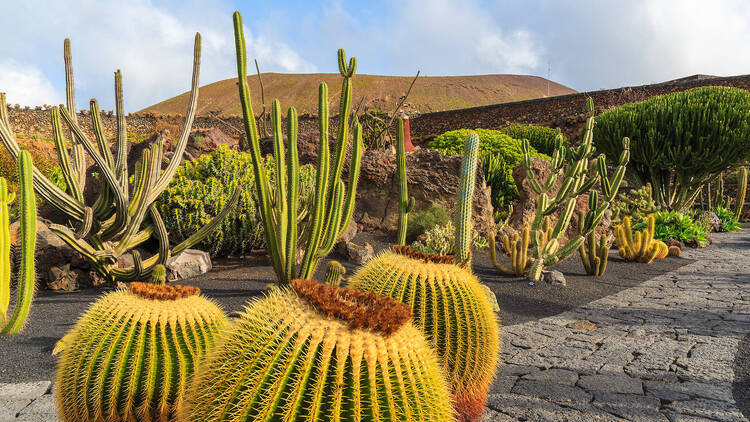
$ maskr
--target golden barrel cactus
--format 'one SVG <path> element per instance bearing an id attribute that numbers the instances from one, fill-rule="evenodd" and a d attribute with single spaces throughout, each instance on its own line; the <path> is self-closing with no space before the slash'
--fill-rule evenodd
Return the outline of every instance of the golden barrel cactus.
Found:
<path id="1" fill-rule="evenodd" d="M 467 268 L 453 264 L 453 257 L 424 254 L 408 247 L 394 246 L 393 250 L 380 254 L 358 270 L 348 283 L 351 288 L 393 298 L 407 305 L 412 311 L 414 321 L 437 351 L 442 361 L 452 393 L 455 408 L 461 420 L 478 420 L 483 413 L 487 394 L 495 376 L 500 346 L 499 331 L 499 321 L 485 290 L 475 275 Z"/>
<path id="2" fill-rule="evenodd" d="M 180 414 L 182 421 L 451 421 L 454 417 L 447 385 L 435 354 L 417 328 L 412 325 L 408 308 L 391 299 L 307 280 L 292 280 L 292 288 L 273 289 L 266 297 L 253 300 L 203 362 L 188 391 L 186 403 Z"/>
<path id="3" fill-rule="evenodd" d="M 66 337 L 66 346 L 58 364 L 56 377 L 55 398 L 60 418 L 64 421 L 176 421 L 178 408 L 183 400 L 184 392 L 198 361 L 213 344 L 217 335 L 228 323 L 223 311 L 212 301 L 200 295 L 196 287 L 158 285 L 134 282 L 129 288 L 106 294 L 91 306 Z"/>

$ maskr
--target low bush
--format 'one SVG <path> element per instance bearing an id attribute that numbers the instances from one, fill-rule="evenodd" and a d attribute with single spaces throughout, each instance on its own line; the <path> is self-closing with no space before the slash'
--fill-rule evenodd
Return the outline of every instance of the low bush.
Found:
<path id="1" fill-rule="evenodd" d="M 655 232 L 653 238 L 666 242 L 670 240 L 676 240 L 684 243 L 688 245 L 693 244 L 697 246 L 703 247 L 708 244 L 708 236 L 706 230 L 692 219 L 689 215 L 672 210 L 673 211 L 662 211 L 655 214 Z M 640 223 L 633 226 L 633 230 L 641 230 L 647 227 L 646 223 Z"/>
<path id="2" fill-rule="evenodd" d="M 557 134 L 557 130 L 542 126 L 538 126 L 525 124 L 515 124 L 499 130 L 500 132 L 518 140 L 527 139 L 531 145 L 537 152 L 551 156 L 554 152 L 555 146 L 555 141 Z M 568 140 L 564 138 L 566 145 Z"/>
<path id="3" fill-rule="evenodd" d="M 244 189 L 237 207 L 220 225 L 217 230 L 200 242 L 197 247 L 208 252 L 213 257 L 225 257 L 231 255 L 240 255 L 265 246 L 263 226 L 259 213 L 256 207 L 257 199 L 254 184 L 253 168 L 250 154 L 230 150 L 225 146 L 221 146 L 215 152 L 204 155 L 192 161 L 185 161 L 177 171 L 169 186 L 160 196 L 156 204 L 163 217 L 172 241 L 180 242 L 191 235 L 220 211 L 229 200 L 235 187 L 239 186 Z M 300 166 L 300 209 L 304 209 L 310 201 L 314 191 L 314 170 L 310 165 Z M 274 161 L 270 158 L 265 160 L 265 167 L 273 190 Z"/>
<path id="4" fill-rule="evenodd" d="M 733 232 L 740 231 L 740 224 L 733 211 L 723 207 L 717 207 L 711 210 L 717 215 L 721 222 L 720 231 L 725 232 Z"/>
<path id="5" fill-rule="evenodd" d="M 410 213 L 408 222 L 407 235 L 407 241 L 412 241 L 429 230 L 438 225 L 443 225 L 451 222 L 451 217 L 449 212 L 444 207 L 434 202 L 429 208 L 422 210 Z"/>
<path id="6" fill-rule="evenodd" d="M 454 255 L 456 246 L 455 243 L 455 229 L 453 224 L 450 220 L 448 223 L 437 225 L 425 232 L 421 239 L 412 243 L 411 247 L 414 249 L 424 253 L 443 255 Z M 473 230 L 472 237 L 472 245 L 474 249 L 486 249 L 489 243 L 475 230 Z"/>
<path id="7" fill-rule="evenodd" d="M 511 137 L 497 130 L 475 129 L 480 138 L 480 150 L 479 157 L 487 184 L 491 189 L 491 199 L 494 210 L 497 215 L 518 199 L 518 191 L 512 176 L 513 169 L 522 162 L 523 154 L 521 149 L 522 141 Z M 458 155 L 463 153 L 463 147 L 467 136 L 472 131 L 468 129 L 459 129 L 441 134 L 429 143 L 429 148 L 436 150 L 446 155 Z M 549 160 L 549 156 L 539 153 L 532 146 L 530 150 L 532 156 Z"/>

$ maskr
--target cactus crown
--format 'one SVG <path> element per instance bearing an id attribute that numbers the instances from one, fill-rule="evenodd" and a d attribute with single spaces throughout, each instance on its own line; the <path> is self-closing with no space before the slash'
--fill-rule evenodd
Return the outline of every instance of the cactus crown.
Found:
<path id="1" fill-rule="evenodd" d="M 407 306 L 393 299 L 366 292 L 357 291 L 345 288 L 336 287 L 320 283 L 314 280 L 308 280 L 294 279 L 291 283 L 296 292 L 322 313 L 330 317 L 334 317 L 347 322 L 351 329 L 367 329 L 389 335 L 395 332 L 411 319 L 411 312 Z"/>
<path id="2" fill-rule="evenodd" d="M 429 254 L 419 251 L 407 246 L 394 245 L 392 250 L 398 254 L 402 255 L 428 263 L 449 264 L 455 264 L 455 260 L 454 257 L 450 256 L 435 254 Z"/>
<path id="3" fill-rule="evenodd" d="M 163 285 L 158 285 L 150 283 L 136 282 L 132 282 L 130 285 L 130 290 L 133 294 L 146 299 L 167 301 L 165 300 L 175 300 L 196 295 L 200 293 L 200 289 L 193 286 L 187 286 L 177 285 L 173 286 Z"/>

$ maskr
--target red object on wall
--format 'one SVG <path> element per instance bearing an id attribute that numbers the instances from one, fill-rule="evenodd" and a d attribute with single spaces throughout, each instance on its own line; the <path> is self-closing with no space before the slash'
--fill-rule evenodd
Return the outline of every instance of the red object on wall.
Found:
<path id="1" fill-rule="evenodd" d="M 411 141 L 409 120 L 408 116 L 404 116 L 403 118 L 404 124 L 404 151 L 407 152 L 412 152 L 415 148 Z"/>

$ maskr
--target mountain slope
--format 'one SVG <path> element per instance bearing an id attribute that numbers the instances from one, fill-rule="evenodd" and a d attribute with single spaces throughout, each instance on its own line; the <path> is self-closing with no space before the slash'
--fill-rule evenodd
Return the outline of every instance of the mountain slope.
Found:
<path id="1" fill-rule="evenodd" d="M 548 81 L 541 77 L 521 75 L 479 75 L 475 76 L 419 76 L 403 109 L 422 113 L 532 99 L 547 96 Z M 328 85 L 330 114 L 338 114 L 338 98 L 341 87 L 341 77 L 337 74 L 292 74 L 262 73 L 266 104 L 268 110 L 273 99 L 278 98 L 284 111 L 292 104 L 296 107 L 299 114 L 317 114 L 317 92 L 319 83 L 324 80 Z M 392 111 L 411 83 L 412 77 L 365 75 L 355 75 L 354 80 L 353 108 L 357 107 L 364 96 L 363 107 Z M 239 116 L 241 112 L 235 79 L 228 79 L 200 87 L 198 115 L 215 114 L 222 116 Z M 184 93 L 142 110 L 159 114 L 176 114 L 185 112 L 189 93 Z M 255 114 L 261 113 L 261 96 L 257 75 L 248 76 Z M 554 82 L 549 82 L 549 96 L 555 96 L 577 92 Z"/>

